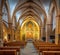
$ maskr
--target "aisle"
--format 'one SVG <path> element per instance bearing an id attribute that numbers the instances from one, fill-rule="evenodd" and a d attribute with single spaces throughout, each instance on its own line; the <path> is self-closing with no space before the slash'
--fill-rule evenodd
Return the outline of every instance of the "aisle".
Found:
<path id="1" fill-rule="evenodd" d="M 21 55 L 38 55 L 37 51 L 34 47 L 33 43 L 32 42 L 28 42 L 25 48 L 23 49 L 21 49 Z"/>

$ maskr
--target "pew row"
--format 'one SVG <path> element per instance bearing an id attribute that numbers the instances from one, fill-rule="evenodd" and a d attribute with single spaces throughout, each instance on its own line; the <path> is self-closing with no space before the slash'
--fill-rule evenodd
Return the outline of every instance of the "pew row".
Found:
<path id="1" fill-rule="evenodd" d="M 33 42 L 33 43 L 35 47 L 39 53 L 39 54 L 40 55 L 40 53 L 42 53 L 44 51 L 60 51 L 60 45 L 56 45 L 56 44 L 43 42 L 37 41 L 38 42 Z"/>
<path id="2" fill-rule="evenodd" d="M 44 51 L 43 50 L 42 55 L 60 55 L 60 51 Z"/>
<path id="3" fill-rule="evenodd" d="M 53 44 L 51 43 L 41 42 L 37 41 L 39 42 L 33 42 L 34 45 L 37 50 L 40 48 L 54 48 L 52 47 L 56 48 L 59 48 L 60 46 L 60 45 Z"/>
<path id="4" fill-rule="evenodd" d="M 21 48 L 21 46 L 25 47 L 26 46 L 26 42 L 24 41 L 15 41 L 13 42 L 6 42 L 5 41 L 4 46 L 20 46 Z"/>
<path id="5" fill-rule="evenodd" d="M 16 50 L 0 50 L 0 55 L 17 55 L 17 54 Z"/>
<path id="6" fill-rule="evenodd" d="M 0 47 L 1 52 L 2 51 L 5 50 L 3 51 L 8 50 L 12 50 L 10 51 L 15 50 L 16 50 L 17 54 L 18 55 L 20 55 L 20 47 L 16 46 L 17 47 L 11 47 L 7 46 L 9 47 Z"/>

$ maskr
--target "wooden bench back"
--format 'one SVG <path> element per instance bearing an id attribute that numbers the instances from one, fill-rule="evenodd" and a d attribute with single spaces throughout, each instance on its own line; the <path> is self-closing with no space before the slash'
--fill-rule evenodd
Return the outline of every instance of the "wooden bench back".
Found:
<path id="1" fill-rule="evenodd" d="M 17 54 L 16 50 L 0 50 L 0 55 L 17 55 Z"/>
<path id="2" fill-rule="evenodd" d="M 14 41 L 16 42 L 8 42 L 4 43 L 4 46 L 25 46 L 26 44 L 26 42 L 18 41 Z"/>
<path id="3" fill-rule="evenodd" d="M 60 51 L 60 45 L 57 45 L 52 43 L 40 42 L 36 41 L 38 42 L 33 42 L 34 45 L 39 52 L 46 51 Z"/>
<path id="4" fill-rule="evenodd" d="M 20 47 L 16 46 L 17 47 L 13 46 L 10 47 L 11 46 L 9 46 L 7 47 L 0 47 L 0 50 L 15 50 L 20 52 Z"/>
<path id="5" fill-rule="evenodd" d="M 60 51 L 43 51 L 42 55 L 60 55 Z"/>

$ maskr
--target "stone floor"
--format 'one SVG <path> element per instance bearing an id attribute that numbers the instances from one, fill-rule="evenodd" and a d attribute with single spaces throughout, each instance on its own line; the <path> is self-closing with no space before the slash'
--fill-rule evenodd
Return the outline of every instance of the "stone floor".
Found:
<path id="1" fill-rule="evenodd" d="M 28 42 L 25 48 L 22 48 L 20 52 L 21 52 L 21 55 L 39 55 L 32 42 Z"/>

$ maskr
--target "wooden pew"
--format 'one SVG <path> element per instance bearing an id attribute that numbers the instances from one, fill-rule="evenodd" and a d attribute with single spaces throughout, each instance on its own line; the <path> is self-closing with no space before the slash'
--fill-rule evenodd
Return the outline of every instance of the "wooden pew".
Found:
<path id="1" fill-rule="evenodd" d="M 35 47 L 39 53 L 40 55 L 40 52 L 47 51 L 60 51 L 60 45 L 58 45 L 50 43 L 43 42 L 37 41 L 38 42 L 33 42 L 33 43 Z"/>
<path id="2" fill-rule="evenodd" d="M 21 46 L 25 47 L 26 43 L 27 42 L 19 41 L 15 41 L 11 42 L 6 42 L 5 41 L 4 46 L 7 46 L 2 48 L 3 49 L 15 49 L 19 52 L 20 55 L 20 49 Z M 13 47 L 14 48 L 12 48 L 12 47 Z M 18 47 L 19 47 L 19 48 L 18 49 Z M 18 51 L 18 50 L 19 50 L 19 51 Z"/>
<path id="3" fill-rule="evenodd" d="M 49 47 L 40 47 L 39 50 L 39 52 L 46 51 L 60 51 L 60 48 L 54 47 L 53 48 Z"/>
<path id="4" fill-rule="evenodd" d="M 12 42 L 8 42 L 4 43 L 4 46 L 25 46 L 26 44 L 26 42 L 20 41 L 16 41 Z"/>
<path id="5" fill-rule="evenodd" d="M 22 46 L 25 47 L 26 44 L 26 42 L 23 42 L 23 41 L 13 41 L 13 42 L 6 42 L 4 44 L 5 47 L 3 47 L 2 49 L 16 49 L 18 52 L 20 52 L 20 48 Z M 19 48 L 18 48 L 19 47 Z M 19 51 L 18 50 L 19 50 Z M 20 54 L 20 53 L 19 54 Z"/>
<path id="6" fill-rule="evenodd" d="M 12 49 L 10 50 L 15 49 L 16 51 L 20 51 L 20 47 L 16 46 L 17 47 L 11 46 L 12 47 L 9 46 L 7 47 L 0 47 L 0 50 L 4 50 L 7 49 L 5 50 L 9 49 L 7 50 Z"/>
<path id="7" fill-rule="evenodd" d="M 17 54 L 16 50 L 0 50 L 0 55 L 17 55 Z"/>
<path id="8" fill-rule="evenodd" d="M 43 48 L 47 47 L 50 48 L 56 47 L 59 48 L 60 46 L 60 45 L 52 44 L 53 43 L 48 43 L 38 42 L 40 43 L 35 42 L 34 45 L 38 50 L 40 47 Z"/>
<path id="9" fill-rule="evenodd" d="M 60 51 L 43 51 L 42 55 L 60 55 Z"/>
<path id="10" fill-rule="evenodd" d="M 20 47 L 16 46 L 15 47 L 13 46 L 10 47 L 10 46 L 6 47 L 0 47 L 0 50 L 16 50 L 18 55 L 20 55 Z"/>

